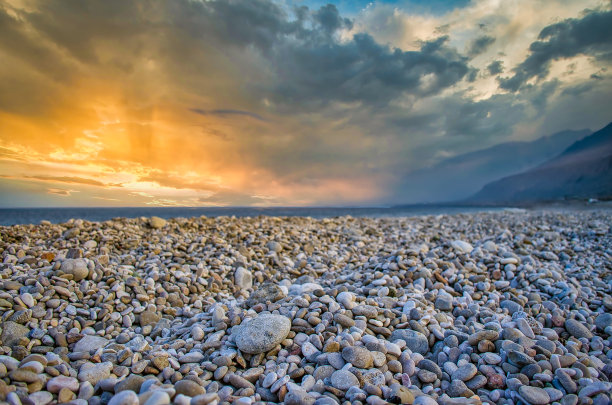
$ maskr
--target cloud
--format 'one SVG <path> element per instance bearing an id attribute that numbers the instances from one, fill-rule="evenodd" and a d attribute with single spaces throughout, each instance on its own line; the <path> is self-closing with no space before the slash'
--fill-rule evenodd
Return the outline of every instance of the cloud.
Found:
<path id="1" fill-rule="evenodd" d="M 231 109 L 225 109 L 205 110 L 197 108 L 191 108 L 190 111 L 200 115 L 214 115 L 223 117 L 228 116 L 244 116 L 248 117 L 253 118 L 260 121 L 268 121 L 258 114 L 247 111 Z"/>
<path id="2" fill-rule="evenodd" d="M 467 52 L 469 56 L 473 57 L 479 55 L 483 53 L 497 40 L 493 37 L 488 35 L 484 35 L 474 39 L 470 44 Z"/>
<path id="3" fill-rule="evenodd" d="M 308 34 L 305 39 L 299 43 L 288 42 L 279 46 L 276 50 L 276 64 L 275 68 L 279 75 L 279 82 L 267 96 L 285 109 L 288 105 L 294 109 L 317 108 L 327 105 L 334 101 L 348 103 L 355 102 L 376 107 L 383 106 L 396 99 L 407 94 L 422 96 L 436 94 L 463 79 L 469 70 L 467 59 L 451 48 L 445 45 L 449 37 L 440 37 L 434 40 L 423 42 L 418 51 L 403 51 L 380 45 L 369 34 L 361 33 L 353 36 L 351 40 L 345 42 L 316 40 L 315 34 Z"/>
<path id="4" fill-rule="evenodd" d="M 62 196 L 70 196 L 73 191 L 74 190 L 68 190 L 52 188 L 48 188 L 50 189 L 47 189 L 47 193 L 50 194 Z"/>
<path id="5" fill-rule="evenodd" d="M 503 62 L 499 61 L 500 60 L 496 60 L 487 65 L 487 70 L 490 75 L 497 75 L 503 72 L 504 71 L 503 66 Z"/>
<path id="6" fill-rule="evenodd" d="M 76 177 L 70 176 L 23 176 L 22 178 L 26 179 L 30 179 L 44 181 L 64 183 L 90 185 L 95 186 L 106 187 L 107 184 L 96 180 L 85 178 Z"/>
<path id="7" fill-rule="evenodd" d="M 551 63 L 556 60 L 571 58 L 578 55 L 588 55 L 600 60 L 609 61 L 612 54 L 610 50 L 612 46 L 612 10 L 587 10 L 583 18 L 571 18 L 545 27 L 540 33 L 537 41 L 532 43 L 529 48 L 530 52 L 528 57 L 513 69 L 514 76 L 499 79 L 500 87 L 509 91 L 518 91 L 529 79 L 536 77 L 542 80 L 549 74 Z"/>
<path id="8" fill-rule="evenodd" d="M 578 21 L 606 11 L 593 8 L 599 0 L 532 2 L 496 2 L 488 0 L 424 3 L 419 0 L 398 4 L 374 3 L 362 9 L 346 2 L 309 8 L 302 2 L 267 0 L 237 1 L 83 0 L 76 4 L 62 0 L 8 1 L 0 5 L 0 174 L 28 173 L 29 178 L 10 179 L 3 183 L 35 184 L 37 193 L 46 194 L 46 187 L 67 184 L 79 191 L 70 197 L 76 204 L 87 205 L 88 197 L 119 204 L 311 204 L 393 201 L 396 176 L 442 159 L 448 153 L 462 153 L 512 139 L 527 139 L 568 128 L 595 127 L 610 115 L 606 107 L 612 96 L 601 90 L 610 88 L 605 46 L 596 45 Z M 568 31 L 578 50 L 571 70 L 561 63 L 566 57 L 539 49 L 563 41 Z M 497 78 L 505 70 L 510 77 L 522 74 L 517 92 L 501 90 Z M 546 54 L 540 67 L 524 62 L 537 53 Z M 590 109 L 570 109 L 576 93 Z M 568 28 L 546 29 L 550 21 L 555 21 Z M 31 198 L 28 193 L 16 205 Z M 593 10 L 578 15 L 587 6 Z"/>

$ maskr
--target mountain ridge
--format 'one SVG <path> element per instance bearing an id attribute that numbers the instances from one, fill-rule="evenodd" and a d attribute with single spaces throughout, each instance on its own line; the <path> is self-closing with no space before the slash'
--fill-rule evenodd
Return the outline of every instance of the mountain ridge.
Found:
<path id="1" fill-rule="evenodd" d="M 582 139 L 575 142 L 564 150 L 561 154 L 529 170 L 488 183 L 477 193 L 465 200 L 464 202 L 481 203 L 533 202 L 572 199 L 587 199 L 591 198 L 608 199 L 612 197 L 612 122 L 605 127 Z"/>

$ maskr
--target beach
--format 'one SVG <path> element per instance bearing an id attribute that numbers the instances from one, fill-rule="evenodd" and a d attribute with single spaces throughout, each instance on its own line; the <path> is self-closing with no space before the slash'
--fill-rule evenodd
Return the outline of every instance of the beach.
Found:
<path id="1" fill-rule="evenodd" d="M 237 404 L 276 403 L 317 405 L 398 403 L 419 405 L 448 404 L 609 404 L 612 384 L 612 210 L 524 210 L 404 217 L 202 217 L 163 219 L 158 217 L 120 218 L 98 222 L 75 219 L 64 222 L 0 227 L 0 317 L 0 400 L 13 404 Z"/>

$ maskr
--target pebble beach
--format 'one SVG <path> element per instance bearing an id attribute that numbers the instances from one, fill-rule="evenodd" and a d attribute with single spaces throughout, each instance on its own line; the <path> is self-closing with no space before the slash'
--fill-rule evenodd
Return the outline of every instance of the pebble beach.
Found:
<path id="1" fill-rule="evenodd" d="M 450 405 L 513 404 L 611 404 L 612 382 L 612 210 L 554 212 L 541 210 L 391 218 L 210 217 L 164 219 L 149 217 L 92 222 L 76 219 L 59 224 L 0 226 L 0 403 L 15 404 L 203 405 L 283 403 L 297 405 L 378 404 Z"/>

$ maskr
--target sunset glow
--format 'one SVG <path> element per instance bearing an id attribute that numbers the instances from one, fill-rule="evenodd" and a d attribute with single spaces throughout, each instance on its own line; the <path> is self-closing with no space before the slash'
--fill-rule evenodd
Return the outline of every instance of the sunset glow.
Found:
<path id="1" fill-rule="evenodd" d="M 450 2 L 434 11 L 419 2 L 343 2 L 333 5 L 298 0 L 216 1 L 112 1 L 8 0 L 0 5 L 0 180 L 0 206 L 59 206 L 360 205 L 385 204 L 407 200 L 411 190 L 398 187 L 405 175 L 447 157 L 512 140 L 530 140 L 565 129 L 595 128 L 608 122 L 612 90 L 609 68 L 610 37 L 599 31 L 599 38 L 571 44 L 573 49 L 536 58 L 534 52 L 555 40 L 551 25 L 565 23 L 580 30 L 580 20 L 597 17 L 611 23 L 610 1 L 502 1 L 482 0 Z M 571 105 L 580 93 L 581 108 Z"/>

